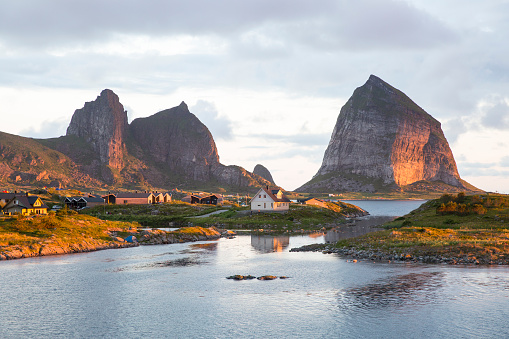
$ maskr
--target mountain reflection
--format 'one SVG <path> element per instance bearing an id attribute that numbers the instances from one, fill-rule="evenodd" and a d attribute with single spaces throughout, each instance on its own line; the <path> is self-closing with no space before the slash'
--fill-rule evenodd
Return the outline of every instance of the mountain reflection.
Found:
<path id="1" fill-rule="evenodd" d="M 427 304 L 439 300 L 436 295 L 437 291 L 442 287 L 443 273 L 439 272 L 428 272 L 426 273 L 413 273 L 391 277 L 386 280 L 370 284 L 341 291 L 338 295 L 339 307 L 343 307 L 349 309 L 353 307 L 368 309 L 384 307 L 396 307 L 404 305 L 418 305 Z"/>
<path id="2" fill-rule="evenodd" d="M 284 248 L 286 248 L 289 244 L 290 240 L 290 236 L 269 236 L 261 235 L 263 236 L 255 235 L 251 235 L 251 243 L 252 247 L 258 251 L 263 253 L 278 252 L 282 252 Z"/>

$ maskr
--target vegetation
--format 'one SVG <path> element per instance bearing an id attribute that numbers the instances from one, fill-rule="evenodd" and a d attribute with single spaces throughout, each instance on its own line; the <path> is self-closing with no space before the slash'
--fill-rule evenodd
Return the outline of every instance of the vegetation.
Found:
<path id="1" fill-rule="evenodd" d="M 444 195 L 438 199 L 429 201 L 416 210 L 385 225 L 387 230 L 369 234 L 353 239 L 342 240 L 335 245 L 339 248 L 348 248 L 363 251 L 379 252 L 388 255 L 399 255 L 412 258 L 431 256 L 438 257 L 456 258 L 451 262 L 455 262 L 460 258 L 469 258 L 469 262 L 494 263 L 509 263 L 509 196 L 503 195 L 481 195 L 467 196 L 462 193 L 455 195 Z"/>
<path id="2" fill-rule="evenodd" d="M 234 204 L 226 206 L 217 206 L 193 204 L 174 202 L 169 204 L 149 205 L 112 205 L 98 206 L 90 209 L 86 209 L 80 212 L 106 220 L 129 221 L 135 221 L 143 225 L 153 227 L 185 226 L 190 225 L 205 226 L 218 226 L 222 228 L 249 229 L 267 228 L 278 231 L 294 230 L 298 229 L 313 230 L 329 225 L 343 223 L 345 216 L 362 213 L 358 207 L 347 203 L 328 203 L 328 208 L 321 208 L 313 206 L 297 205 L 291 205 L 289 211 L 284 213 L 252 213 L 249 207 L 244 207 Z M 204 215 L 224 209 L 224 212 L 208 216 Z"/>
<path id="3" fill-rule="evenodd" d="M 362 211 L 358 207 L 348 204 L 342 204 L 330 204 L 332 208 L 321 208 L 313 206 L 299 205 L 290 205 L 289 211 L 284 213 L 253 213 L 247 208 L 232 208 L 225 212 L 207 217 L 193 219 L 193 224 L 205 226 L 217 225 L 223 228 L 248 229 L 269 229 L 274 232 L 282 232 L 300 230 L 316 230 L 324 227 L 328 228 L 345 222 L 345 216 Z"/>
<path id="4" fill-rule="evenodd" d="M 7 218 L 0 222 L 0 252 L 4 247 L 13 245 L 20 246 L 27 246 L 38 250 L 43 244 L 53 243 L 62 246 L 70 246 L 84 242 L 89 242 L 90 240 L 107 242 L 111 241 L 109 234 L 110 231 L 124 231 L 137 226 L 136 224 L 128 223 L 106 221 L 85 215 L 78 215 L 76 212 L 63 210 L 57 213 L 53 212 L 43 216 L 29 217 L 20 216 Z"/>
<path id="5" fill-rule="evenodd" d="M 186 218 L 205 214 L 216 211 L 219 207 L 208 205 L 197 205 L 181 202 L 174 202 L 170 203 L 151 205 L 105 205 L 83 210 L 80 213 L 86 214 L 106 220 L 124 221 L 137 222 L 144 226 L 157 227 L 169 227 L 171 222 L 176 225 L 180 225 L 187 224 L 188 220 Z"/>

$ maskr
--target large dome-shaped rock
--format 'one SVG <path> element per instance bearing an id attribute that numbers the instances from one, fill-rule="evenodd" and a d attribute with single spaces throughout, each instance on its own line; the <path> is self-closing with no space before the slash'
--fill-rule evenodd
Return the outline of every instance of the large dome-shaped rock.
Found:
<path id="1" fill-rule="evenodd" d="M 136 119 L 130 124 L 129 128 L 132 136 L 143 151 L 142 157 L 149 158 L 157 163 L 164 164 L 171 171 L 198 181 L 205 181 L 210 180 L 210 168 L 219 163 L 219 157 L 214 140 L 209 130 L 194 114 L 190 113 L 186 104 L 182 102 L 179 106 L 159 112 L 149 117 Z"/>
<path id="2" fill-rule="evenodd" d="M 272 176 L 270 172 L 267 168 L 260 164 L 257 164 L 254 169 L 252 174 L 256 174 L 265 179 L 274 185 L 275 185 L 275 183 Z"/>
<path id="3" fill-rule="evenodd" d="M 442 130 L 440 123 L 416 104 L 402 92 L 372 74 L 368 81 L 362 86 L 356 89 L 351 97 L 341 109 L 320 169 L 311 181 L 300 187 L 297 191 L 351 191 L 370 192 L 400 189 L 408 185 L 422 181 L 444 183 L 448 186 L 465 189 L 464 183 L 460 178 L 453 155 Z"/>
<path id="4" fill-rule="evenodd" d="M 267 181 L 257 175 L 253 174 L 238 166 L 225 166 L 219 162 L 219 157 L 215 142 L 208 128 L 193 114 L 189 110 L 187 106 L 183 101 L 179 106 L 165 110 L 148 117 L 135 119 L 129 126 L 130 135 L 132 140 L 134 155 L 148 163 L 154 164 L 163 173 L 167 173 L 175 182 L 179 177 L 181 182 L 192 181 L 215 185 L 224 185 L 232 187 L 256 187 L 267 185 Z"/>

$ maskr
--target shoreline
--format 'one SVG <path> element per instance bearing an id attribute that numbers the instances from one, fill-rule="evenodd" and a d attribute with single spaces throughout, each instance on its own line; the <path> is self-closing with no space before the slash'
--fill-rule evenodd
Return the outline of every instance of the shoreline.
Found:
<path id="1" fill-rule="evenodd" d="M 367 260 L 377 262 L 407 262 L 429 264 L 467 265 L 500 266 L 509 265 L 509 260 L 503 259 L 494 261 L 485 257 L 473 257 L 465 256 L 459 257 L 453 256 L 433 255 L 417 256 L 409 254 L 391 254 L 380 251 L 372 250 L 359 250 L 345 247 L 337 248 L 330 244 L 312 244 L 290 249 L 290 252 L 321 252 L 324 254 L 337 254 L 346 259 L 363 260 Z"/>
<path id="2" fill-rule="evenodd" d="M 29 245 L 12 245 L 0 247 L 0 261 L 39 257 L 46 256 L 93 252 L 102 250 L 124 248 L 153 245 L 193 242 L 198 241 L 218 239 L 223 236 L 216 228 L 187 227 L 177 231 L 164 231 L 156 229 L 148 230 L 144 230 L 140 232 L 130 232 L 131 235 L 139 236 L 139 240 L 133 242 L 129 242 L 118 236 L 118 230 L 110 231 L 111 240 L 103 240 L 90 238 L 79 241 L 68 243 L 58 239 L 52 240 L 55 242 L 49 242 L 45 241 Z"/>

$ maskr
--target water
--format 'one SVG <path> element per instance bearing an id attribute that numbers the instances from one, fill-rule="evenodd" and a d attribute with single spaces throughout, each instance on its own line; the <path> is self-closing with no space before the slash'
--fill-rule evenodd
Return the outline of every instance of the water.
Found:
<path id="1" fill-rule="evenodd" d="M 401 216 L 406 214 L 422 205 L 427 200 L 341 200 L 341 201 L 359 206 L 360 207 L 369 212 L 371 216 Z"/>
<path id="2" fill-rule="evenodd" d="M 501 338 L 509 336 L 509 268 L 360 262 L 352 263 L 338 256 L 315 253 L 288 252 L 290 248 L 326 240 L 322 234 L 314 237 L 302 236 L 290 237 L 246 236 L 209 242 L 138 247 L 62 256 L 35 258 L 0 262 L 0 338 L 7 338 L 143 338 L 229 338 L 236 337 L 259 338 L 396 338 L 453 338 L 466 337 Z M 291 277 L 270 281 L 234 281 L 225 278 L 233 274 L 272 275 Z"/>

